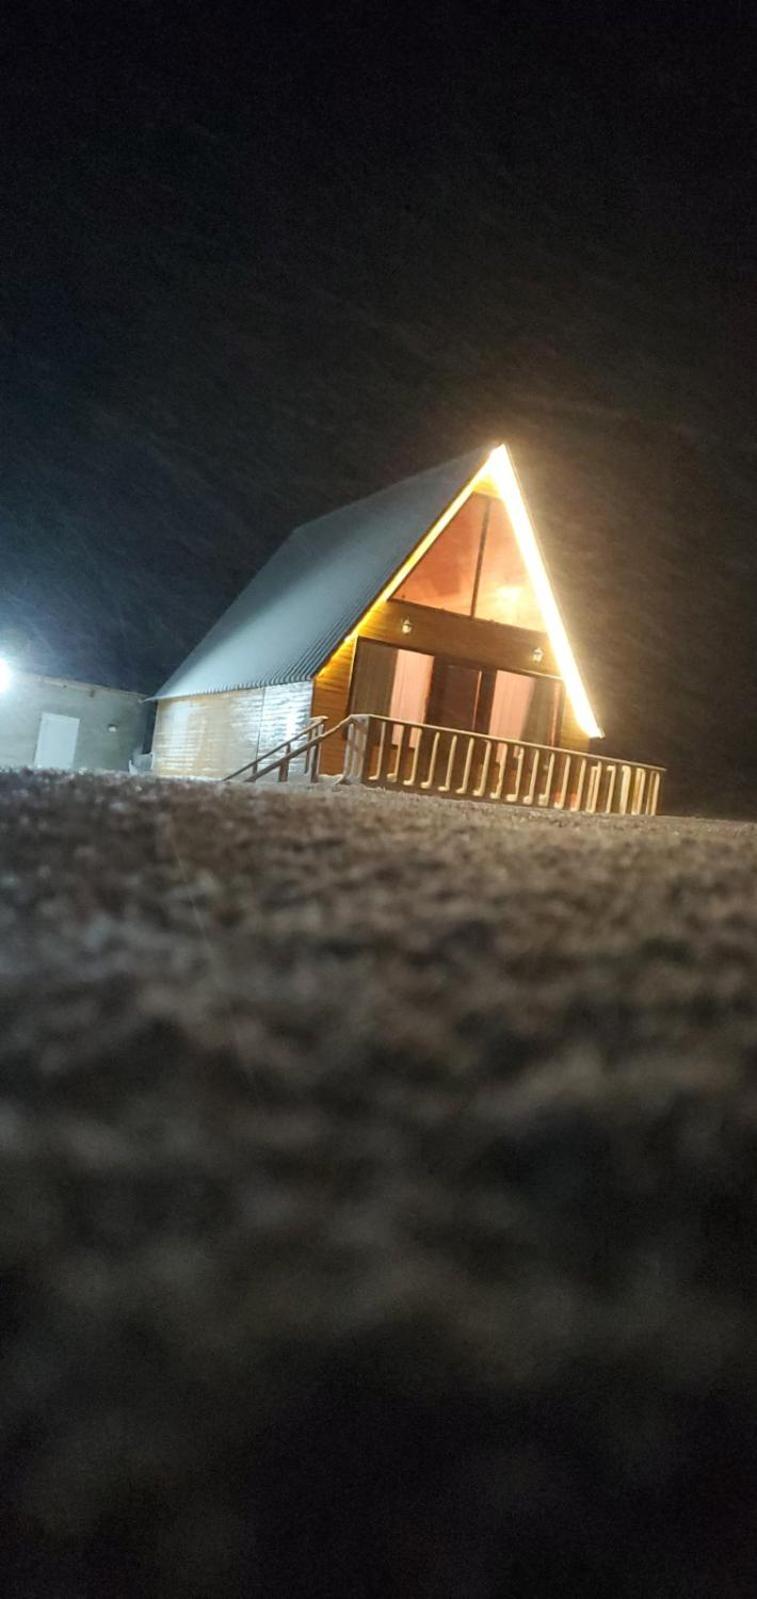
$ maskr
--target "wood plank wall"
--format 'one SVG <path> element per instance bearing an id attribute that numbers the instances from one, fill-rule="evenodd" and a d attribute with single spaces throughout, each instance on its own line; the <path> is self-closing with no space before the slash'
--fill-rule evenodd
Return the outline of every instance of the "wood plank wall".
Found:
<path id="1" fill-rule="evenodd" d="M 342 644 L 317 676 L 313 684 L 312 715 L 327 717 L 327 727 L 334 727 L 347 713 L 356 640 L 352 638 Z M 344 742 L 338 733 L 335 738 L 326 742 L 321 749 L 321 772 L 333 775 L 341 773 L 344 767 Z"/>
<path id="2" fill-rule="evenodd" d="M 301 729 L 311 717 L 312 682 L 304 682 L 165 700 L 158 704 L 153 742 L 154 768 L 160 776 L 220 778 Z"/>

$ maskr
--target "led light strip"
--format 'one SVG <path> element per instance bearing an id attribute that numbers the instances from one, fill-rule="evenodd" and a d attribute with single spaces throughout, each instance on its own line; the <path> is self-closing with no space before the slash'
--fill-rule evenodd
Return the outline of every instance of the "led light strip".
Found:
<path id="1" fill-rule="evenodd" d="M 538 600 L 551 646 L 575 716 L 582 731 L 590 738 L 603 738 L 604 734 L 595 718 L 569 642 L 567 634 L 540 551 L 536 534 L 527 509 L 507 447 L 502 443 L 492 451 L 484 471 L 490 473 L 508 513 L 523 560 Z"/>

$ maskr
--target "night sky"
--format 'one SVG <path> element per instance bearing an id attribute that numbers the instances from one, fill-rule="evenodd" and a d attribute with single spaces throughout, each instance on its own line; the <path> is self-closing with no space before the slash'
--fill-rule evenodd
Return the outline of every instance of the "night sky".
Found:
<path id="1" fill-rule="evenodd" d="M 294 524 L 497 435 L 520 443 L 553 506 L 562 498 L 586 591 L 588 675 L 608 731 L 608 747 L 671 766 L 673 794 L 693 807 L 748 809 L 757 779 L 755 709 L 757 448 L 756 405 L 755 9 L 744 4 L 655 7 L 452 4 L 403 9 L 361 4 L 172 8 L 137 2 L 93 21 L 82 7 L 59 7 L 55 37 L 32 8 L 16 37 L 6 33 L 2 119 L 0 647 L 22 665 L 152 692 Z"/>

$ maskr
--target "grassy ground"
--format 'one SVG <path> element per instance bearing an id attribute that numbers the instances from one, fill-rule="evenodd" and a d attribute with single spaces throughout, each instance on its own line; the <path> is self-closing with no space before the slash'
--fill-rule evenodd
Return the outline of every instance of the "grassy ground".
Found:
<path id="1" fill-rule="evenodd" d="M 555 817 L 353 791 L 271 792 L 137 780 L 0 776 L 0 1096 L 2 1321 L 0 1573 L 14 1595 L 146 1594 L 503 1599 L 521 1595 L 732 1596 L 754 1592 L 757 1563 L 752 1490 L 756 1470 L 757 828 L 736 823 Z"/>

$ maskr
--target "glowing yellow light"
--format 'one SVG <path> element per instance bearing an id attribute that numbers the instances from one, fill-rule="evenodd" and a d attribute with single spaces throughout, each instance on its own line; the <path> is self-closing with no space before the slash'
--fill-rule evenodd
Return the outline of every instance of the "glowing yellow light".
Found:
<path id="1" fill-rule="evenodd" d="M 576 719 L 583 732 L 590 738 L 600 738 L 604 735 L 595 718 L 573 654 L 541 554 L 535 532 L 506 445 L 499 445 L 492 451 L 485 469 L 490 473 L 508 513 L 523 560 L 538 601 L 554 656 Z"/>

